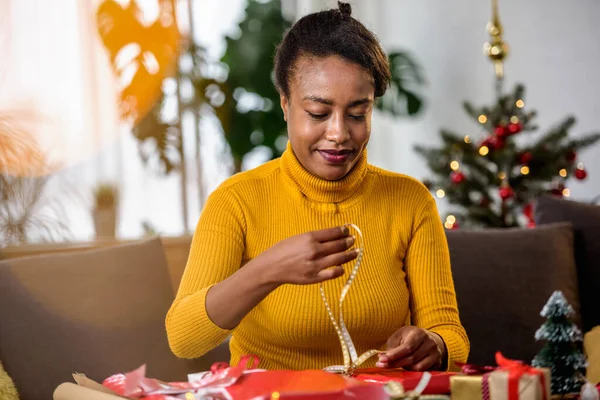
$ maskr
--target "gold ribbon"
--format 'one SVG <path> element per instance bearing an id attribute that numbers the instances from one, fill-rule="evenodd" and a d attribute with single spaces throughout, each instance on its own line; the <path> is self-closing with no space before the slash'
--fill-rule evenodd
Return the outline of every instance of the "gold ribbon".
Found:
<path id="1" fill-rule="evenodd" d="M 361 231 L 355 224 L 347 224 L 346 227 L 355 229 L 357 231 L 360 245 L 357 245 L 358 253 L 355 264 L 345 284 L 342 289 L 339 300 L 339 323 L 336 319 L 332 311 L 324 291 L 323 284 L 320 282 L 320 293 L 330 319 L 333 324 L 342 348 L 343 358 L 344 365 L 335 365 L 324 368 L 325 371 L 344 374 L 345 375 L 352 375 L 353 371 L 370 358 L 381 352 L 378 350 L 369 350 L 359 356 L 343 319 L 343 314 L 342 310 L 343 302 L 356 276 L 362 261 L 364 250 L 364 239 Z"/>

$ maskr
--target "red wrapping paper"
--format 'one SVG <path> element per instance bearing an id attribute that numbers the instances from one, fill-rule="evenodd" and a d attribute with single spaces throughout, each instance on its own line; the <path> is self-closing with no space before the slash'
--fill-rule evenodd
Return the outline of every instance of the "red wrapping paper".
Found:
<path id="1" fill-rule="evenodd" d="M 355 370 L 353 378 L 366 382 L 383 384 L 393 380 L 401 383 L 406 391 L 413 391 L 423 376 L 423 372 L 408 371 L 401 369 L 364 368 Z M 440 372 L 432 371 L 430 381 L 422 393 L 423 395 L 434 394 L 446 394 L 450 393 L 450 377 L 457 374 L 452 372 Z"/>

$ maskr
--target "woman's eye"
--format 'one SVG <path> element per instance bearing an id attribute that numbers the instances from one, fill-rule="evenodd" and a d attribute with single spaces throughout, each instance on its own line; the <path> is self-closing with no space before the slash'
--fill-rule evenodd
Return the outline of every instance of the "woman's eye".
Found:
<path id="1" fill-rule="evenodd" d="M 364 121 L 365 119 L 365 115 L 350 115 L 350 116 L 353 120 L 360 121 Z"/>
<path id="2" fill-rule="evenodd" d="M 317 120 L 321 120 L 325 118 L 328 115 L 326 114 L 318 114 L 312 113 L 307 111 L 308 115 L 313 119 Z"/>

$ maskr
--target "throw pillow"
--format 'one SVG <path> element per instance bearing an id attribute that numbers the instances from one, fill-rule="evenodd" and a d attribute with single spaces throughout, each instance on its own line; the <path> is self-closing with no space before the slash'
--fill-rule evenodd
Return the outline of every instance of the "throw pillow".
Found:
<path id="1" fill-rule="evenodd" d="M 595 327 L 600 325 L 600 307 L 598 307 L 598 296 L 600 292 L 600 206 L 582 203 L 549 196 L 542 196 L 537 202 L 535 209 L 535 218 L 536 224 L 546 224 L 560 222 L 569 222 L 573 225 L 575 256 L 581 301 L 581 309 L 584 333 Z"/>
<path id="2" fill-rule="evenodd" d="M 3 367 L 0 361 L 0 399 L 7 400 L 18 400 L 19 398 L 17 391 L 11 378 L 6 372 Z"/>
<path id="3" fill-rule="evenodd" d="M 594 384 L 600 383 L 600 326 L 597 326 L 584 335 L 584 349 L 588 361 L 587 378 L 588 381 Z"/>
<path id="4" fill-rule="evenodd" d="M 535 341 L 534 334 L 544 321 L 539 313 L 554 290 L 562 290 L 576 312 L 575 320 L 580 321 L 575 263 L 573 252 L 573 232 L 570 224 L 563 223 L 531 229 L 489 229 L 477 231 L 448 231 L 447 235 L 461 321 L 471 342 L 469 362 L 485 365 L 495 365 L 495 353 L 500 350 L 506 357 L 521 360 L 529 363 L 543 344 Z"/>

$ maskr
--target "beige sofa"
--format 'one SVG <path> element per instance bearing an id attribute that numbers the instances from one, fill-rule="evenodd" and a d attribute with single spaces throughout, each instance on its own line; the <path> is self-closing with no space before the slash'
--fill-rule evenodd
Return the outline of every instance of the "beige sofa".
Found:
<path id="1" fill-rule="evenodd" d="M 148 375 L 166 380 L 185 380 L 188 373 L 207 370 L 214 361 L 228 361 L 227 343 L 198 360 L 191 361 L 176 359 L 168 347 L 164 324 L 165 316 L 174 297 L 172 273 L 181 275 L 184 266 L 169 269 L 163 245 L 159 238 L 135 243 L 107 247 L 100 249 L 14 258 L 0 262 L 0 360 L 14 381 L 22 400 L 51 399 L 54 391 L 61 383 L 72 380 L 72 372 L 81 372 L 98 382 L 115 373 L 131 371 L 146 362 L 148 369 Z"/>

